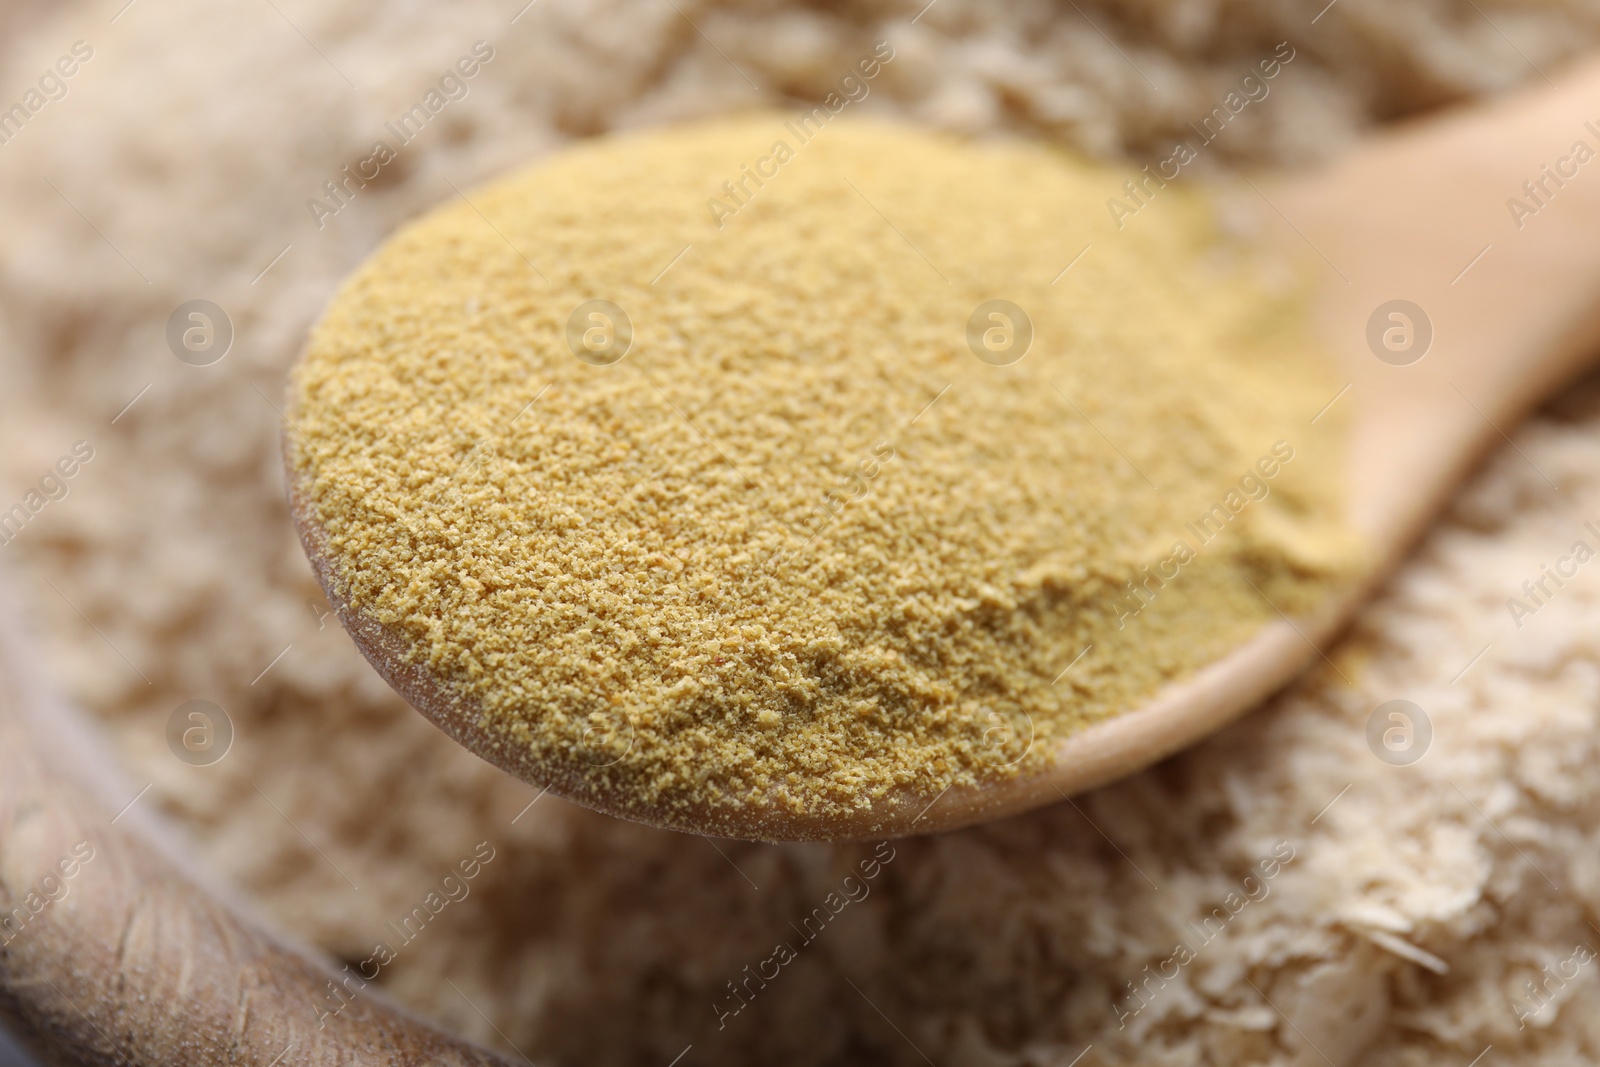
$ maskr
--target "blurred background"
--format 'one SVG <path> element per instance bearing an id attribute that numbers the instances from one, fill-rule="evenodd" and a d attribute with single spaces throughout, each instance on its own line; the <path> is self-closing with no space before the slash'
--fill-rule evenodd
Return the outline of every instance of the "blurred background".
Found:
<path id="1" fill-rule="evenodd" d="M 34 1067 L 35 1061 L 14 1044 L 8 1034 L 0 1030 L 0 1067 Z"/>

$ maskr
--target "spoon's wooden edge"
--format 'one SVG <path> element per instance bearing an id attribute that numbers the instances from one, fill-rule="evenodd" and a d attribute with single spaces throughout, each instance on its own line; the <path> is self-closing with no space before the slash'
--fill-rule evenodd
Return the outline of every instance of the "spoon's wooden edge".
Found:
<path id="1" fill-rule="evenodd" d="M 777 806 L 718 809 L 683 803 L 648 804 L 606 787 L 606 776 L 537 757 L 529 747 L 509 744 L 484 726 L 476 708 L 465 707 L 421 666 L 407 660 L 408 645 L 398 634 L 355 607 L 341 594 L 322 528 L 314 519 L 285 442 L 286 480 L 292 520 L 317 578 L 335 613 L 364 657 L 396 692 L 454 741 L 496 767 L 556 795 L 607 814 L 681 832 L 762 841 L 833 841 L 870 840 L 949 830 L 1025 811 L 1101 785 L 1153 764 L 1237 718 L 1304 670 L 1324 640 L 1338 631 L 1364 597 L 1369 581 L 1345 588 L 1311 618 L 1269 622 L 1250 641 L 1193 674 L 1162 688 L 1146 705 L 1083 728 L 1055 745 L 1048 770 L 973 786 L 955 785 L 933 798 L 901 789 L 870 801 L 849 815 L 821 817 Z"/>

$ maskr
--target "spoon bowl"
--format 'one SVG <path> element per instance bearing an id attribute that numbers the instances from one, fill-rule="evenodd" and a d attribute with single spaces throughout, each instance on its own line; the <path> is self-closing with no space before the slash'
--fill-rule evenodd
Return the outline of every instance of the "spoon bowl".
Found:
<path id="1" fill-rule="evenodd" d="M 626 757 L 632 736 L 600 726 L 583 758 L 542 756 L 487 727 L 485 711 L 441 684 L 402 636 L 341 596 L 328 539 L 291 464 L 289 487 L 295 522 L 319 580 L 358 647 L 397 691 L 452 738 L 510 773 L 588 806 L 671 828 L 720 836 L 770 840 L 866 839 L 951 829 L 1045 805 L 1136 771 L 1212 733 L 1315 664 L 1328 660 L 1328 644 L 1399 561 L 1464 476 L 1527 409 L 1583 367 L 1600 335 L 1600 254 L 1592 243 L 1600 218 L 1600 177 L 1582 173 L 1576 140 L 1600 148 L 1600 123 L 1590 130 L 1586 101 L 1600 98 L 1600 65 L 1564 77 L 1567 85 L 1396 130 L 1358 146 L 1330 167 L 1302 177 L 1250 181 L 1219 193 L 1248 203 L 1263 247 L 1311 266 L 1315 331 L 1340 383 L 1312 423 L 1334 410 L 1346 424 L 1347 522 L 1366 547 L 1364 573 L 1335 587 L 1313 611 L 1275 617 L 1238 646 L 1163 688 L 1144 703 L 1055 739 L 1026 773 L 975 786 L 955 785 L 931 795 L 902 787 L 850 811 L 819 813 L 780 804 L 729 809 L 676 802 L 652 805 L 620 793 L 603 768 Z"/>

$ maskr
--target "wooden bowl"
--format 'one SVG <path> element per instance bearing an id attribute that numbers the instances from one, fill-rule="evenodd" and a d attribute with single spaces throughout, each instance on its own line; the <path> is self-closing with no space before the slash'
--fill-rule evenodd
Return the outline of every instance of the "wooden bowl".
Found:
<path id="1" fill-rule="evenodd" d="M 344 1064 L 503 1065 L 511 1062 L 416 1019 L 369 987 L 358 990 L 338 1014 L 323 1014 L 341 975 L 331 963 L 274 931 L 201 873 L 151 813 L 151 802 L 131 803 L 140 792 L 116 767 L 86 721 L 46 684 L 11 609 L 16 601 L 0 592 L 0 1021 L 47 1063 L 165 1067 L 208 1067 L 221 1063 L 274 1067 Z"/>

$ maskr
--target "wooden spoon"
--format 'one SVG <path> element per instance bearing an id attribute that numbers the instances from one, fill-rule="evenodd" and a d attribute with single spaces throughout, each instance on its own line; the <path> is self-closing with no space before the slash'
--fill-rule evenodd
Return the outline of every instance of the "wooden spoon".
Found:
<path id="1" fill-rule="evenodd" d="M 1093 725 L 1053 746 L 1047 770 L 980 788 L 953 788 L 938 796 L 898 795 L 854 816 L 825 819 L 766 809 L 738 817 L 677 809 L 646 812 L 645 817 L 672 828 L 759 839 L 850 839 L 949 829 L 1038 807 L 1138 770 L 1219 729 L 1325 655 L 1325 646 L 1407 550 L 1459 481 L 1529 407 L 1585 364 L 1600 333 L 1600 161 L 1590 162 L 1600 148 L 1600 63 L 1564 74 L 1564 84 L 1376 136 L 1321 172 L 1299 178 L 1243 184 L 1236 191 L 1257 205 L 1269 244 L 1320 265 L 1315 313 L 1318 331 L 1345 387 L 1328 401 L 1349 408 L 1349 522 L 1371 545 L 1371 571 L 1308 617 L 1271 622 L 1246 644 L 1158 694 L 1146 705 Z M 536 765 L 480 728 L 475 711 L 458 707 L 423 669 L 408 663 L 398 638 L 344 604 L 335 590 L 321 532 L 310 519 L 291 472 L 291 497 L 302 539 L 332 602 L 362 651 L 392 685 L 453 738 L 510 772 L 602 809 L 622 810 L 583 782 L 583 770 Z"/>

